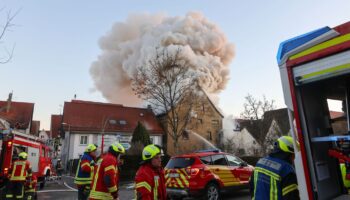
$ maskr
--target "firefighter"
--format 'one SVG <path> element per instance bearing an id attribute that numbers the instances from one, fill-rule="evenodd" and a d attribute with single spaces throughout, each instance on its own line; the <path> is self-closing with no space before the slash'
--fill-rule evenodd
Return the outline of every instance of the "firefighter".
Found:
<path id="1" fill-rule="evenodd" d="M 91 185 L 92 187 L 89 198 L 91 200 L 109 200 L 118 199 L 118 190 L 119 174 L 118 167 L 120 160 L 120 156 L 125 153 L 124 147 L 120 143 L 116 142 L 109 147 L 108 153 L 104 155 L 98 160 L 96 168 L 97 168 Z"/>
<path id="2" fill-rule="evenodd" d="M 274 145 L 274 150 L 266 157 L 260 159 L 256 165 L 254 172 L 250 180 L 250 188 L 252 199 L 257 200 L 273 199 L 280 200 L 296 200 L 300 199 L 295 170 L 293 164 L 294 157 L 294 153 L 293 138 L 289 136 L 283 136 L 278 138 Z"/>
<path id="3" fill-rule="evenodd" d="M 25 189 L 25 199 L 28 200 L 32 200 L 36 199 L 36 191 L 37 177 L 34 175 L 32 175 L 31 179 L 26 182 Z"/>
<path id="4" fill-rule="evenodd" d="M 29 161 L 27 160 L 27 156 L 28 156 L 26 152 L 20 152 L 17 159 L 13 161 L 10 171 L 10 182 L 6 190 L 6 199 L 23 199 L 24 197 L 24 186 L 26 182 L 31 182 L 32 172 L 31 165 Z"/>
<path id="5" fill-rule="evenodd" d="M 350 193 L 350 180 L 348 179 L 347 178 L 347 173 L 346 164 L 341 162 L 340 164 L 340 168 L 343 181 L 344 186 L 348 191 L 349 195 Z"/>
<path id="6" fill-rule="evenodd" d="M 74 181 L 78 188 L 78 200 L 87 200 L 88 197 L 90 192 L 90 186 L 93 178 L 94 170 L 96 155 L 97 145 L 91 144 L 89 144 L 86 148 L 83 155 L 79 160 L 77 169 L 76 174 Z"/>
<path id="7" fill-rule="evenodd" d="M 166 200 L 167 197 L 166 192 L 165 182 L 164 169 L 162 168 L 161 157 L 161 148 L 157 145 L 152 144 L 147 146 L 143 149 L 142 156 L 142 161 L 141 165 L 136 174 L 135 180 L 136 188 L 135 186 L 136 192 L 135 190 L 137 200 L 151 200 L 155 199 L 160 200 Z"/>

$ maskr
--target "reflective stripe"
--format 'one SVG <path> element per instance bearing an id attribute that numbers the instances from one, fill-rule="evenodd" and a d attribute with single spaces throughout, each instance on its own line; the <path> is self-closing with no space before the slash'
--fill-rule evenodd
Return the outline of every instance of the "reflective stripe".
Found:
<path id="1" fill-rule="evenodd" d="M 267 170 L 259 167 L 256 167 L 255 170 L 260 173 L 262 173 L 269 176 L 274 178 L 276 180 L 280 181 L 281 179 L 281 177 L 277 174 L 273 172 Z"/>
<path id="2" fill-rule="evenodd" d="M 35 189 L 27 189 L 29 190 L 25 190 L 25 192 L 35 192 Z"/>
<path id="3" fill-rule="evenodd" d="M 333 46 L 340 44 L 344 42 L 350 41 L 350 33 L 335 38 L 319 44 L 312 47 L 294 55 L 290 57 L 290 60 L 292 60 L 308 55 L 327 48 Z"/>
<path id="4" fill-rule="evenodd" d="M 155 182 L 154 185 L 155 183 L 154 188 L 154 200 L 158 200 L 158 182 L 159 176 L 155 176 L 154 179 Z"/>
<path id="5" fill-rule="evenodd" d="M 13 181 L 24 181 L 26 178 L 25 174 L 24 176 L 26 163 L 25 161 L 15 161 L 10 180 Z M 17 169 L 17 167 L 21 167 L 20 176 L 15 176 L 15 173 Z"/>
<path id="6" fill-rule="evenodd" d="M 291 192 L 298 189 L 298 188 L 297 184 L 292 184 L 282 189 L 282 195 L 284 196 L 290 192 Z"/>
<path id="7" fill-rule="evenodd" d="M 276 180 L 272 177 L 270 177 L 270 200 L 276 200 L 278 199 L 277 186 Z"/>
<path id="8" fill-rule="evenodd" d="M 116 170 L 115 166 L 111 165 L 107 167 L 104 169 L 105 172 L 109 170 L 113 170 L 116 171 Z"/>
<path id="9" fill-rule="evenodd" d="M 138 183 L 137 183 L 135 188 L 137 188 L 135 189 L 143 187 L 146 188 L 150 193 L 151 191 L 151 186 L 146 182 L 140 182 Z"/>
<path id="10" fill-rule="evenodd" d="M 101 164 L 103 160 L 104 159 L 100 159 L 97 163 L 97 165 L 98 167 L 96 172 L 95 175 L 93 183 L 93 185 L 92 189 L 90 193 L 90 196 L 91 198 L 100 199 L 96 196 L 103 195 L 101 194 L 105 195 L 104 193 L 95 191 L 96 189 L 96 187 L 98 179 L 99 176 L 98 176 Z"/>
<path id="11" fill-rule="evenodd" d="M 255 169 L 254 172 L 254 194 L 252 200 L 256 199 L 255 198 L 256 192 L 256 187 L 257 189 L 256 184 L 257 186 L 257 181 L 259 174 Z"/>
<path id="12" fill-rule="evenodd" d="M 90 167 L 90 163 L 85 162 L 85 163 L 82 164 L 80 168 L 82 168 L 86 165 Z"/>
<path id="13" fill-rule="evenodd" d="M 95 191 L 91 191 L 89 197 L 89 198 L 98 199 L 109 200 L 113 200 L 113 199 L 112 195 L 108 193 Z"/>
<path id="14" fill-rule="evenodd" d="M 118 190 L 117 187 L 118 186 L 112 186 L 114 187 L 109 187 L 108 190 L 111 194 L 112 193 Z"/>

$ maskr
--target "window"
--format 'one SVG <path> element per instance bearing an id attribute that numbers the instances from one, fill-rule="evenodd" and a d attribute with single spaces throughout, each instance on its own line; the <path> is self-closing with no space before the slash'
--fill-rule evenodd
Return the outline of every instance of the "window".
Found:
<path id="1" fill-rule="evenodd" d="M 84 135 L 86 136 L 80 136 L 80 145 L 87 145 L 88 140 L 88 136 Z"/>
<path id="2" fill-rule="evenodd" d="M 41 157 L 45 157 L 45 148 L 42 148 Z"/>
<path id="3" fill-rule="evenodd" d="M 207 156 L 203 157 L 200 157 L 200 161 L 201 160 L 203 164 L 210 165 L 211 163 L 211 156 Z"/>
<path id="4" fill-rule="evenodd" d="M 212 135 L 211 131 L 207 131 L 208 135 L 207 138 L 208 140 L 212 140 Z"/>
<path id="5" fill-rule="evenodd" d="M 119 123 L 121 125 L 126 125 L 127 124 L 126 120 L 120 120 Z"/>
<path id="6" fill-rule="evenodd" d="M 230 155 L 226 155 L 227 160 L 230 166 L 238 166 L 242 163 L 244 162 L 237 157 Z"/>
<path id="7" fill-rule="evenodd" d="M 150 137 L 151 144 L 154 144 L 154 138 L 152 137 Z"/>
<path id="8" fill-rule="evenodd" d="M 182 139 L 185 140 L 189 140 L 189 135 L 188 130 L 187 132 L 186 130 L 182 132 Z"/>
<path id="9" fill-rule="evenodd" d="M 211 156 L 212 160 L 212 164 L 215 165 L 228 165 L 226 159 L 224 155 L 220 154 L 216 155 Z"/>
<path id="10" fill-rule="evenodd" d="M 219 120 L 212 120 L 212 126 L 217 127 L 219 127 Z"/>

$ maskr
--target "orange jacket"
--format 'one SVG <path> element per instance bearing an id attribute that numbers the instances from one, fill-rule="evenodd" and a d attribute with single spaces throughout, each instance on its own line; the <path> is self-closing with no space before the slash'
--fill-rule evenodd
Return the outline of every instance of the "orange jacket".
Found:
<path id="1" fill-rule="evenodd" d="M 11 171 L 10 176 L 10 181 L 19 181 L 23 182 L 26 181 L 27 176 L 30 177 L 32 176 L 31 166 L 29 161 L 27 160 L 15 160 L 12 164 L 10 171 Z"/>
<path id="2" fill-rule="evenodd" d="M 165 182 L 164 171 L 161 167 L 161 169 L 156 169 L 152 167 L 150 163 L 146 163 L 141 166 L 138 170 L 136 174 L 135 181 L 136 187 L 135 185 L 136 190 L 137 200 L 152 200 L 156 199 L 161 200 L 166 200 L 167 197 L 166 192 Z"/>
<path id="3" fill-rule="evenodd" d="M 119 177 L 118 166 L 118 162 L 116 157 L 110 153 L 105 154 L 102 158 L 98 160 L 97 165 L 96 164 L 97 169 L 94 175 L 93 180 L 91 185 L 91 189 L 89 199 L 91 200 L 104 199 L 108 200 L 109 199 L 113 199 L 118 197 L 118 181 Z"/>

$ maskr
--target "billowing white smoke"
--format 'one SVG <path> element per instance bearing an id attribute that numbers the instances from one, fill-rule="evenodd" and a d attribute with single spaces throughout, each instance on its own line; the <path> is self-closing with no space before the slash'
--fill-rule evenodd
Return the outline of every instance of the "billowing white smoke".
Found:
<path id="1" fill-rule="evenodd" d="M 127 18 L 125 22 L 119 22 L 113 25 L 112 29 L 104 36 L 100 39 L 99 43 L 102 53 L 98 57 L 97 61 L 93 62 L 90 71 L 92 77 L 95 83 L 96 89 L 102 92 L 103 96 L 109 101 L 115 103 L 119 103 L 134 106 L 140 104 L 141 100 L 136 97 L 131 88 L 131 79 L 135 75 L 136 69 L 154 57 L 156 53 L 156 48 L 168 48 L 169 50 L 180 49 L 182 55 L 186 57 L 191 63 L 193 70 L 198 73 L 197 76 L 202 87 L 208 94 L 216 94 L 225 88 L 229 78 L 229 65 L 234 55 L 234 50 L 233 45 L 229 43 L 223 32 L 214 24 L 208 21 L 202 14 L 190 12 L 184 17 L 167 17 L 163 15 L 149 15 L 145 14 L 139 15 L 132 15 Z"/>

